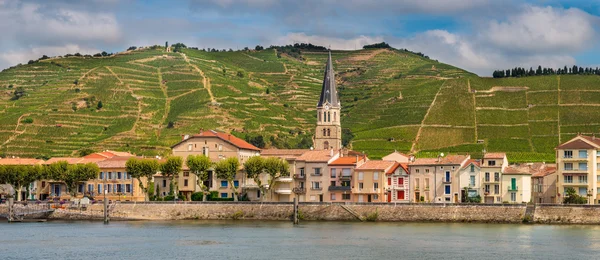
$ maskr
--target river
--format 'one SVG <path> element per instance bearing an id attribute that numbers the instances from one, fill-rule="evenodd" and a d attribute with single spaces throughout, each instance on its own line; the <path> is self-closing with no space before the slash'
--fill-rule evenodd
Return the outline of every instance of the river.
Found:
<path id="1" fill-rule="evenodd" d="M 53 221 L 42 223 L 8 223 L 1 221 L 0 226 L 0 259 L 596 259 L 600 253 L 600 226 L 556 225 L 467 224 L 441 223 L 369 223 L 347 222 L 303 222 L 297 227 L 288 222 L 250 221 L 211 221 L 113 222 L 107 225 L 97 222 L 67 222 Z"/>

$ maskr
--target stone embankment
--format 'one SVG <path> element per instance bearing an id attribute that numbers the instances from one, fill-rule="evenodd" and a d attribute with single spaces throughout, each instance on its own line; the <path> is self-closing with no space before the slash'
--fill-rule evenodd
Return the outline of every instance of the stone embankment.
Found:
<path id="1" fill-rule="evenodd" d="M 529 221 L 534 223 L 555 224 L 600 224 L 600 206 L 580 205 L 538 205 L 531 207 L 528 212 L 533 218 L 526 217 L 526 204 L 455 204 L 420 204 L 356 203 L 345 204 L 327 203 L 299 203 L 299 216 L 300 220 L 351 221 L 364 220 L 398 222 L 467 222 L 490 223 L 521 223 Z M 111 206 L 110 220 L 183 220 L 194 219 L 209 220 L 232 219 L 267 220 L 291 220 L 293 212 L 293 203 L 217 202 L 187 202 L 180 203 L 166 202 L 146 203 L 124 202 Z M 50 215 L 49 219 L 74 220 L 101 220 L 103 216 L 103 205 L 95 204 L 84 210 L 80 209 L 58 209 Z M 6 205 L 0 205 L 0 212 L 6 212 Z"/>

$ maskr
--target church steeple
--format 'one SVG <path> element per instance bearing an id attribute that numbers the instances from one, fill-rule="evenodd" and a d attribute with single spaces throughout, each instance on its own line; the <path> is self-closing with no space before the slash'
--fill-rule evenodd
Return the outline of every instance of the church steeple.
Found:
<path id="1" fill-rule="evenodd" d="M 331 53 L 329 51 L 320 98 L 317 104 L 317 124 L 315 134 L 313 140 L 313 145 L 316 150 L 327 150 L 332 149 L 337 150 L 342 148 L 341 137 L 341 125 L 340 121 L 341 113 L 341 106 L 338 95 L 336 85 Z"/>
<path id="2" fill-rule="evenodd" d="M 326 104 L 329 104 L 329 107 L 340 107 L 340 104 L 336 86 L 335 77 L 335 73 L 333 69 L 332 57 L 331 56 L 331 50 L 329 53 L 323 80 L 322 89 L 317 107 L 322 107 Z"/>

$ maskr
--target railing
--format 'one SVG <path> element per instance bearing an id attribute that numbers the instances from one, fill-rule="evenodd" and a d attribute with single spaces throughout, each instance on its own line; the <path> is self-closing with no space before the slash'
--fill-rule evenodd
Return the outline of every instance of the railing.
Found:
<path id="1" fill-rule="evenodd" d="M 351 179 L 352 175 L 342 175 L 341 174 L 340 179 Z"/>
<path id="2" fill-rule="evenodd" d="M 322 190 L 322 187 L 312 187 L 309 189 L 314 190 Z"/>
<path id="3" fill-rule="evenodd" d="M 311 176 L 323 176 L 322 173 L 318 173 L 315 172 L 311 173 Z"/>
<path id="4" fill-rule="evenodd" d="M 349 191 L 351 190 L 351 186 L 329 186 L 328 190 L 331 191 Z"/>
<path id="5" fill-rule="evenodd" d="M 296 179 L 304 179 L 307 177 L 303 174 L 294 174 L 293 178 Z"/>
<path id="6" fill-rule="evenodd" d="M 445 183 L 451 183 L 452 179 L 451 177 L 449 178 L 443 178 L 442 182 Z"/>
<path id="7" fill-rule="evenodd" d="M 302 194 L 306 193 L 306 189 L 302 187 L 295 187 L 291 190 L 295 193 L 298 194 Z"/>
<path id="8" fill-rule="evenodd" d="M 508 189 L 508 191 L 518 191 L 518 186 L 509 186 Z"/>

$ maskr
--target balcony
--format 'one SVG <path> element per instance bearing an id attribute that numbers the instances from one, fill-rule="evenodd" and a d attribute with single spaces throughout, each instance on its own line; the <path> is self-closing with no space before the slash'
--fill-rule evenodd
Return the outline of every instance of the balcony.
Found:
<path id="1" fill-rule="evenodd" d="M 313 176 L 323 176 L 322 173 L 318 172 L 314 172 L 309 175 Z"/>
<path id="2" fill-rule="evenodd" d="M 341 175 L 340 178 L 342 180 L 350 180 L 352 176 L 350 175 Z"/>
<path id="3" fill-rule="evenodd" d="M 314 190 L 322 190 L 322 187 L 312 187 L 309 189 Z"/>
<path id="4" fill-rule="evenodd" d="M 292 192 L 298 194 L 302 194 L 306 193 L 306 189 L 303 187 L 294 187 L 292 190 Z"/>
<path id="5" fill-rule="evenodd" d="M 586 161 L 589 159 L 586 157 L 570 156 L 564 156 L 562 157 L 563 161 Z"/>
<path id="6" fill-rule="evenodd" d="M 279 182 L 283 182 L 286 183 L 291 182 L 294 180 L 290 177 L 286 176 L 287 177 L 280 177 L 276 180 Z"/>
<path id="7" fill-rule="evenodd" d="M 331 191 L 349 191 L 351 190 L 351 186 L 329 186 L 328 190 Z"/>
<path id="8" fill-rule="evenodd" d="M 292 189 L 288 188 L 279 188 L 281 189 L 276 189 L 274 192 L 278 194 L 290 194 L 292 193 Z"/>
<path id="9" fill-rule="evenodd" d="M 429 191 L 430 190 L 429 186 L 428 186 L 424 188 L 424 191 Z"/>
<path id="10" fill-rule="evenodd" d="M 415 191 L 419 191 L 420 189 L 419 185 L 418 187 L 417 185 L 414 189 Z"/>
<path id="11" fill-rule="evenodd" d="M 445 183 L 451 183 L 452 179 L 451 177 L 449 178 L 443 178 L 442 182 Z"/>
<path id="12" fill-rule="evenodd" d="M 294 174 L 293 178 L 296 179 L 304 179 L 307 177 L 303 174 Z"/>
<path id="13" fill-rule="evenodd" d="M 510 192 L 518 191 L 518 186 L 509 186 L 508 189 L 509 193 Z"/>

